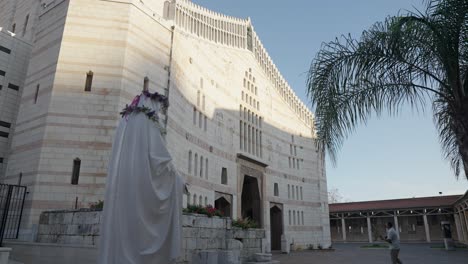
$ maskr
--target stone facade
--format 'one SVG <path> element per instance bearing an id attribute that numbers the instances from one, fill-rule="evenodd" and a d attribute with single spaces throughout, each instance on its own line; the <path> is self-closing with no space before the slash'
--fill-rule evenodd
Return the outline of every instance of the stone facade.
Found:
<path id="1" fill-rule="evenodd" d="M 19 109 L 8 155 L 8 166 L 1 177 L 5 183 L 17 183 L 20 173 L 28 191 L 21 233 L 23 239 L 34 240 L 40 213 L 45 210 L 84 207 L 103 198 L 106 172 L 114 131 L 119 119 L 118 112 L 141 91 L 146 76 L 150 90 L 169 95 L 170 106 L 167 114 L 162 117 L 167 132 L 165 139 L 176 166 L 190 185 L 191 197 L 184 197 L 184 204 L 211 204 L 223 208 L 232 218 L 253 217 L 266 232 L 265 250 L 278 249 L 278 239 L 284 234 L 288 240 L 296 245 L 321 244 L 326 247 L 330 244 L 325 167 L 323 157 L 314 146 L 313 115 L 294 93 L 282 76 L 263 46 L 250 20 L 231 17 L 211 11 L 185 0 L 170 1 L 154 0 L 145 1 L 129 0 L 110 1 L 98 0 L 69 1 L 65 0 L 43 1 L 2 1 L 4 17 L 0 17 L 0 26 L 11 27 L 17 20 L 17 26 L 29 14 L 29 22 L 25 35 L 16 36 L 32 46 L 27 73 L 24 77 Z M 71 184 L 72 172 L 79 168 L 79 184 Z"/>
<path id="2" fill-rule="evenodd" d="M 177 263 L 196 263 L 195 259 L 207 256 L 213 257 L 214 256 L 219 259 L 223 257 L 245 261 L 251 261 L 255 253 L 262 252 L 262 247 L 265 237 L 265 231 L 261 229 L 243 229 L 232 227 L 232 222 L 230 218 L 208 217 L 203 215 L 191 214 L 183 214 L 183 231 L 182 248 L 183 254 Z M 42 213 L 40 218 L 37 242 L 67 245 L 79 245 L 98 246 L 99 231 L 101 216 L 101 211 L 81 210 L 73 211 L 47 211 Z"/>

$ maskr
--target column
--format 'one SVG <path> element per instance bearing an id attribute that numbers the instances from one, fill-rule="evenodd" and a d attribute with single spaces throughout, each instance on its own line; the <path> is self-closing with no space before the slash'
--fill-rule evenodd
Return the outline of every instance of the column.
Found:
<path id="1" fill-rule="evenodd" d="M 398 238 L 400 238 L 400 234 L 398 222 L 397 213 L 395 210 L 394 215 L 394 226 L 398 236 Z"/>
<path id="2" fill-rule="evenodd" d="M 426 236 L 426 240 L 427 242 L 431 242 L 430 233 L 429 225 L 428 224 L 427 216 L 425 213 L 423 216 L 425 231 Z"/>
<path id="3" fill-rule="evenodd" d="M 461 240 L 463 240 L 465 243 L 468 242 L 467 239 L 466 227 L 464 223 L 464 219 L 461 214 L 463 213 L 463 209 L 460 209 L 459 214 L 458 212 L 458 217 L 460 225 L 460 228 L 462 233 Z"/>
<path id="4" fill-rule="evenodd" d="M 344 216 L 341 218 L 342 224 L 342 231 L 343 241 L 346 241 L 346 236 L 347 230 L 346 228 Z"/>
<path id="5" fill-rule="evenodd" d="M 371 220 L 369 216 L 367 216 L 367 225 L 368 235 L 369 243 L 373 243 L 372 235 L 372 231 Z"/>
<path id="6" fill-rule="evenodd" d="M 460 226 L 461 222 L 460 224 L 459 214 L 458 213 L 454 213 L 454 217 L 457 234 L 458 240 L 459 241 L 461 242 L 464 241 L 463 234 L 461 230 L 461 224 Z"/>
<path id="7" fill-rule="evenodd" d="M 464 207 L 461 212 L 461 213 L 463 216 L 465 224 L 465 229 L 467 233 L 467 241 L 468 239 L 468 221 Z"/>

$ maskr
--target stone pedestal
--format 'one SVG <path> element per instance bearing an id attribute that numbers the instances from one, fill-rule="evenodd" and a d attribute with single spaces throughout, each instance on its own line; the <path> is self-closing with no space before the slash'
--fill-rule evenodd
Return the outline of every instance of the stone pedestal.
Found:
<path id="1" fill-rule="evenodd" d="M 281 238 L 281 252 L 285 254 L 289 254 L 290 252 L 290 245 L 285 235 L 282 235 Z"/>
<path id="2" fill-rule="evenodd" d="M 0 247 L 0 264 L 8 264 L 9 260 L 9 256 L 12 249 L 10 248 L 4 247 Z"/>

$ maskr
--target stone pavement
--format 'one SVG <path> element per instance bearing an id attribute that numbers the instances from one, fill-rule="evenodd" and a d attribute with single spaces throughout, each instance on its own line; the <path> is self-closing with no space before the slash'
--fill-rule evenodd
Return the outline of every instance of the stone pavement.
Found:
<path id="1" fill-rule="evenodd" d="M 281 261 L 281 264 L 312 264 L 316 263 L 325 264 L 390 264 L 390 254 L 388 249 L 364 249 L 360 247 L 367 244 L 353 243 L 347 244 L 334 244 L 335 252 L 329 252 L 308 251 L 294 252 L 288 255 L 282 254 L 274 254 L 273 259 Z M 434 249 L 429 246 L 438 244 L 402 244 L 400 254 L 400 258 L 404 264 L 464 264 L 468 263 L 468 249 L 458 249 L 455 251 L 447 251 L 440 249 Z"/>

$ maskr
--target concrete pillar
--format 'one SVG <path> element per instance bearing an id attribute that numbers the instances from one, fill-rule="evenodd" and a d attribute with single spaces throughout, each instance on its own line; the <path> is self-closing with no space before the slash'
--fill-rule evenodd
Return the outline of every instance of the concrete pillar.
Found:
<path id="1" fill-rule="evenodd" d="M 464 221 L 464 219 L 462 215 L 463 211 L 461 210 L 457 215 L 459 220 L 460 226 L 460 228 L 462 235 L 460 239 L 462 241 L 467 242 L 467 238 L 466 227 Z"/>
<path id="2" fill-rule="evenodd" d="M 426 242 L 431 242 L 430 232 L 427 216 L 426 214 L 423 215 L 424 225 L 426 237 Z"/>
<path id="3" fill-rule="evenodd" d="M 369 216 L 367 218 L 367 225 L 368 235 L 369 243 L 373 243 L 372 232 L 371 220 Z"/>
<path id="4" fill-rule="evenodd" d="M 461 225 L 459 217 L 459 215 L 460 214 L 456 213 L 454 215 L 455 224 L 457 233 L 458 241 L 462 242 L 463 241 L 464 241 L 463 233 L 461 229 Z"/>
<path id="5" fill-rule="evenodd" d="M 398 222 L 397 214 L 398 213 L 394 212 L 394 226 L 398 236 L 398 238 L 400 238 L 400 234 Z"/>
<path id="6" fill-rule="evenodd" d="M 342 224 L 342 231 L 343 241 L 346 241 L 346 235 L 347 231 L 344 217 L 341 218 Z"/>
<path id="7" fill-rule="evenodd" d="M 463 228 L 464 226 L 465 233 L 464 231 L 465 235 L 465 243 L 468 243 L 468 220 L 465 213 L 465 209 L 463 208 L 461 212 L 460 212 L 462 216 L 461 215 L 462 220 L 464 223 Z"/>

